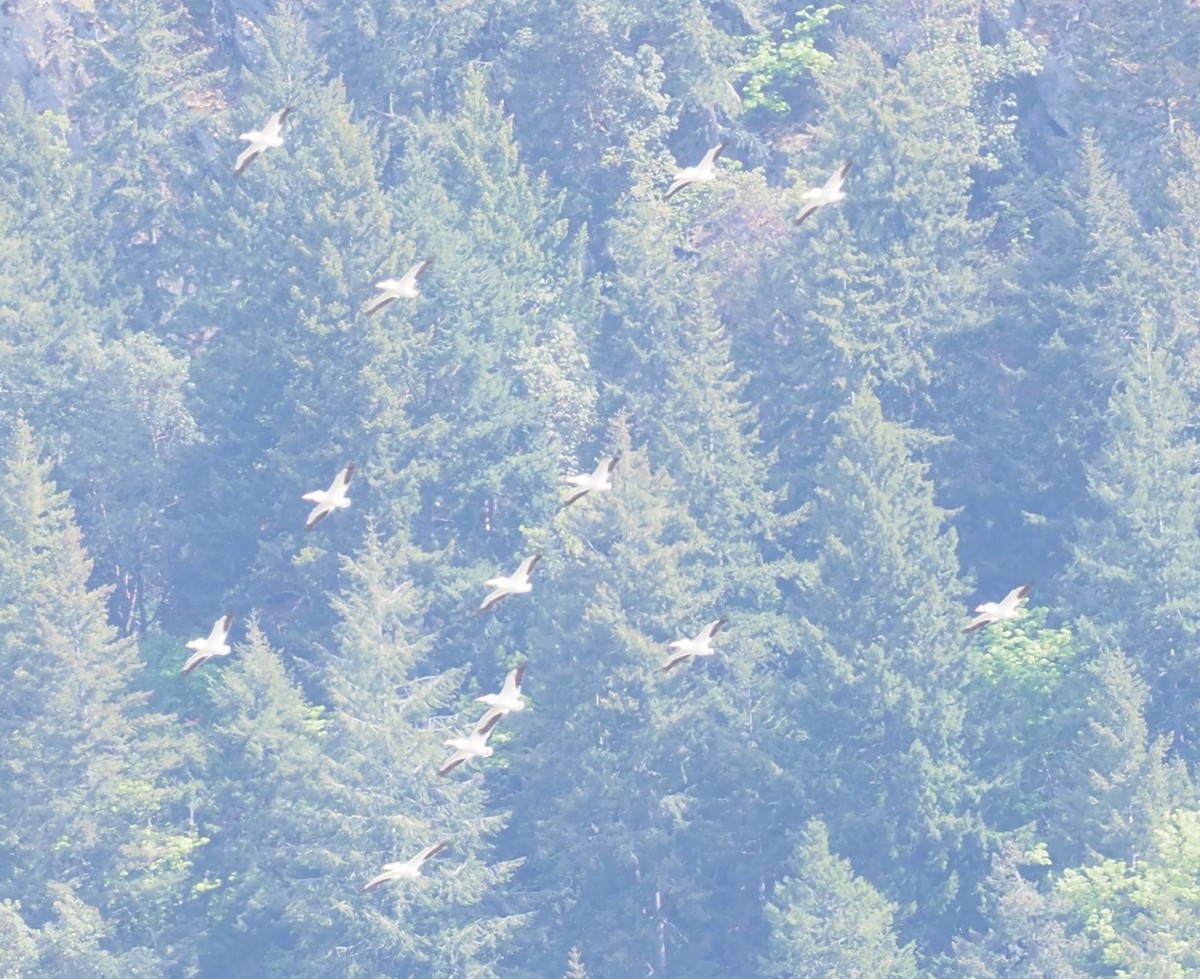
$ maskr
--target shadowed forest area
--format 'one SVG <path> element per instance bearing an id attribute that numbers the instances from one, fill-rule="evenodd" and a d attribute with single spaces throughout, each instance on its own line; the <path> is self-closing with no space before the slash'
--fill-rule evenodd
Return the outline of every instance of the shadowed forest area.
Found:
<path id="1" fill-rule="evenodd" d="M 803 6 L 778 0 L 21 0 L 0 8 L 0 970 L 4 979 L 375 979 L 580 979 L 1180 977 L 1200 971 L 1200 429 L 1200 139 L 1200 6 L 1190 0 L 858 0 Z M 967 633 L 973 609 L 1030 582 L 1016 614 Z M 676 174 L 721 144 L 713 173 L 663 200 Z M 796 224 L 812 193 L 849 162 L 843 191 Z M 514 669 L 522 699 L 484 708 Z M 563 478 L 596 473 L 581 499 Z"/>

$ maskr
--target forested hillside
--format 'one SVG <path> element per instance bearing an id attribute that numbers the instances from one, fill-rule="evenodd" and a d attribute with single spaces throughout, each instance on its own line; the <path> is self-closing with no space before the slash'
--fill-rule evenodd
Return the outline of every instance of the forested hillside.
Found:
<path id="1" fill-rule="evenodd" d="M 805 6 L 780 0 L 127 0 L 25 0 L 0 6 L 0 970 L 3 979 L 409 977 L 525 979 L 1198 976 L 1200 971 L 1200 428 L 1200 7 L 1190 0 L 857 0 Z"/>

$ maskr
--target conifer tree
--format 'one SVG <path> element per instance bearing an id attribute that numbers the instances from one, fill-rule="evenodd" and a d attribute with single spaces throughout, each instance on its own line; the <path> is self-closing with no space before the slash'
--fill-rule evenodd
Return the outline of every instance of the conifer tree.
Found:
<path id="1" fill-rule="evenodd" d="M 947 500 L 964 508 L 957 524 L 964 542 L 962 562 L 974 568 L 981 584 L 1004 589 L 1006 581 L 1044 580 L 1062 573 L 1061 537 L 1078 516 L 1078 499 L 1085 491 L 1087 457 L 1103 432 L 1105 409 L 1126 354 L 1127 338 L 1146 309 L 1165 310 L 1167 296 L 1131 197 L 1111 170 L 1095 138 L 1084 135 L 1077 169 L 1071 171 L 1062 190 L 1047 180 L 1031 180 L 1013 199 L 1028 242 L 1015 246 L 995 291 L 995 318 L 965 343 L 950 344 L 939 395 L 945 412 L 953 416 L 956 439 L 935 456 Z"/>
<path id="2" fill-rule="evenodd" d="M 281 147 L 263 154 L 236 182 L 231 175 L 236 144 L 211 189 L 220 200 L 206 286 L 179 313 L 190 332 L 213 332 L 196 361 L 194 415 L 210 440 L 191 457 L 184 475 L 189 490 L 182 503 L 199 518 L 189 540 L 207 581 L 190 592 L 198 607 L 186 610 L 188 619 L 202 618 L 227 589 L 263 612 L 263 626 L 286 643 L 290 654 L 303 656 L 330 621 L 320 593 L 331 586 L 338 566 L 333 552 L 353 538 L 372 478 L 371 439 L 366 429 L 378 382 L 367 370 L 379 353 L 383 336 L 368 329 L 359 311 L 381 257 L 396 248 L 389 213 L 374 162 L 372 133 L 353 119 L 340 81 L 321 82 L 326 66 L 308 50 L 305 22 L 286 5 L 266 24 L 264 63 L 256 92 L 237 105 L 236 116 L 254 129 L 272 112 L 295 99 Z M 350 493 L 352 509 L 329 520 L 313 535 L 305 535 L 303 493 L 328 486 L 334 474 L 351 461 L 360 467 Z M 239 500 L 238 506 L 212 506 L 212 501 Z"/>
<path id="3" fill-rule="evenodd" d="M 385 969 L 398 958 L 432 976 L 497 976 L 503 956 L 519 958 L 526 916 L 506 892 L 523 855 L 498 859 L 494 839 L 504 828 L 507 815 L 492 806 L 484 789 L 506 749 L 502 733 L 493 734 L 494 757 L 463 766 L 442 779 L 435 773 L 450 753 L 442 741 L 467 733 L 480 717 L 473 702 L 465 712 L 456 692 L 464 672 L 463 667 L 427 673 L 431 642 L 418 625 L 430 602 L 423 589 L 396 579 L 412 570 L 413 551 L 394 538 L 384 545 L 370 527 L 360 557 L 342 559 L 344 587 L 332 603 L 338 618 L 335 646 L 326 660 L 323 683 L 335 708 L 331 721 L 332 794 L 344 822 L 339 837 L 358 888 L 385 862 L 404 859 L 437 841 L 451 844 L 425 871 L 428 880 L 390 886 L 341 908 L 339 914 L 354 961 L 364 969 Z"/>
<path id="4" fill-rule="evenodd" d="M 969 896 L 972 875 L 984 876 L 980 851 L 982 828 L 972 802 L 978 788 L 963 756 L 963 654 L 959 637 L 954 533 L 946 527 L 948 514 L 935 505 L 925 466 L 912 459 L 921 434 L 885 420 L 873 391 L 863 388 L 838 412 L 807 525 L 813 556 L 800 576 L 805 623 L 804 662 L 794 668 L 803 679 L 794 710 L 805 717 L 811 740 L 796 746 L 804 767 L 821 774 L 810 788 L 817 811 L 828 820 L 838 852 L 902 908 L 916 901 L 914 926 L 928 928 Z"/>
<path id="5" fill-rule="evenodd" d="M 330 765 L 323 748 L 328 720 L 321 708 L 312 706 L 286 672 L 278 654 L 267 643 L 255 619 L 250 618 L 244 640 L 236 643 L 231 661 L 203 668 L 186 678 L 196 701 L 211 698 L 203 731 L 204 767 L 190 807 L 197 831 L 205 840 L 193 889 L 198 901 L 191 913 L 202 925 L 197 943 L 201 970 L 222 970 L 229 976 L 310 975 L 311 959 L 330 937 L 320 924 L 350 887 L 345 880 L 345 852 L 337 846 L 337 818 L 331 810 Z"/>
<path id="6" fill-rule="evenodd" d="M 176 935 L 179 893 L 198 839 L 175 819 L 181 743 L 165 729 L 164 719 L 144 712 L 144 696 L 129 691 L 139 667 L 133 643 L 116 639 L 105 618 L 105 592 L 86 590 L 91 568 L 65 498 L 48 479 L 49 465 L 38 460 L 31 428 L 20 419 L 13 428 L 0 477 L 0 569 L 4 569 L 0 615 L 8 623 L 0 648 L 5 682 L 0 715 L 7 788 L 0 802 L 6 859 L 0 891 L 4 898 L 19 901 L 27 921 L 46 921 L 56 901 L 77 909 L 118 945 L 159 947 L 162 964 L 170 964 L 170 937 Z M 55 881 L 69 882 L 61 895 L 47 885 Z"/>
<path id="7" fill-rule="evenodd" d="M 992 870 L 985 884 L 988 931 L 983 934 L 957 937 L 943 973 L 946 977 L 968 975 L 976 979 L 1082 979 L 1091 973 L 1080 969 L 1086 948 L 1085 942 L 1067 925 L 1071 905 L 1063 896 L 1039 886 L 1021 874 L 1021 864 L 1044 864 L 1048 859 L 1042 849 L 1023 854 L 1010 844 L 992 858 Z"/>
<path id="8" fill-rule="evenodd" d="M 537 890 L 548 889 L 563 910 L 543 941 L 547 955 L 532 960 L 542 973 L 559 968 L 568 948 L 560 934 L 573 934 L 579 943 L 605 942 L 607 968 L 614 974 L 682 969 L 698 976 L 741 974 L 753 969 L 754 939 L 722 941 L 736 921 L 739 934 L 758 935 L 760 910 L 756 887 L 783 854 L 765 826 L 793 803 L 794 786 L 770 759 L 786 726 L 766 670 L 775 642 L 775 620 L 738 586 L 750 572 L 713 563 L 716 540 L 687 509 L 689 489 L 652 465 L 648 450 L 630 448 L 628 431 L 617 425 L 611 438 L 623 453 L 613 492 L 589 497 L 555 517 L 553 560 L 518 647 L 528 658 L 527 685 L 535 710 L 512 721 L 529 749 L 513 764 L 511 836 L 528 846 L 529 858 L 518 878 Z M 713 659 L 699 657 L 664 674 L 669 642 L 725 615 L 731 621 L 716 638 Z M 539 935 L 549 924 L 536 918 L 531 927 Z"/>
<path id="9" fill-rule="evenodd" d="M 1200 598 L 1200 448 L 1191 434 L 1191 406 L 1174 378 L 1179 371 L 1170 338 L 1162 336 L 1149 314 L 1144 314 L 1129 348 L 1120 383 L 1110 399 L 1105 445 L 1089 469 L 1088 484 L 1095 515 L 1079 520 L 1068 577 L 1073 608 L 1084 617 L 1085 627 L 1104 647 L 1122 647 L 1152 686 L 1148 717 L 1153 733 L 1174 733 L 1178 748 L 1191 757 L 1200 732 L 1195 723 L 1194 653 L 1197 627 L 1191 612 Z"/>
<path id="10" fill-rule="evenodd" d="M 1118 650 L 1104 651 L 1090 670 L 1097 684 L 1088 698 L 1087 712 L 1069 747 L 1053 768 L 1059 786 L 1049 808 L 1047 841 L 1056 862 L 1073 865 L 1099 858 L 1137 861 L 1148 851 L 1156 827 L 1167 812 L 1191 798 L 1193 791 L 1183 764 L 1169 760 L 1170 737 L 1152 735 L 1143 716 L 1148 704 L 1148 687 L 1136 674 L 1133 664 Z"/>
<path id="11" fill-rule="evenodd" d="M 572 236 L 560 215 L 561 200 L 521 165 L 510 119 L 487 99 L 482 73 L 471 71 L 464 82 L 459 111 L 450 119 L 422 118 L 399 166 L 404 178 L 394 195 L 398 223 L 411 230 L 437 263 L 429 275 L 432 300 L 419 316 L 402 374 L 393 384 L 403 384 L 412 443 L 388 449 L 388 460 L 420 456 L 421 513 L 412 535 L 421 547 L 439 547 L 458 539 L 467 557 L 509 561 L 520 547 L 520 525 L 550 511 L 547 489 L 559 457 L 570 458 L 595 425 L 595 398 L 587 351 L 596 312 L 593 288 L 583 273 L 583 238 Z"/>
<path id="12" fill-rule="evenodd" d="M 872 886 L 855 875 L 849 863 L 830 852 L 828 835 L 820 820 L 811 820 L 799 834 L 793 858 L 789 862 L 790 875 L 777 882 L 765 910 L 772 930 L 767 952 L 761 957 L 761 975 L 778 979 L 819 979 L 827 976 L 902 979 L 914 979 L 918 975 L 913 945 L 899 946 L 891 924 L 897 908 L 884 900 Z"/>
<path id="13" fill-rule="evenodd" d="M 73 107 L 73 115 L 87 145 L 84 154 L 97 188 L 93 207 L 114 254 L 107 288 L 122 298 L 137 329 L 155 328 L 171 319 L 182 279 L 191 277 L 196 234 L 202 234 L 206 222 L 194 219 L 208 209 L 197 195 L 211 138 L 201 121 L 217 101 L 218 73 L 206 69 L 207 52 L 190 26 L 186 8 L 173 0 L 134 0 L 120 3 L 100 2 L 94 7 L 93 38 L 80 46 L 89 83 Z"/>

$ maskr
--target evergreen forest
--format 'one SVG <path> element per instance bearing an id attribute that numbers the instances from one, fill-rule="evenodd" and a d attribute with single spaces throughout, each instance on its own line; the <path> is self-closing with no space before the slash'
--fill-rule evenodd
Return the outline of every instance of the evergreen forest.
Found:
<path id="1" fill-rule="evenodd" d="M 16 0 L 0 6 L 0 979 L 916 979 L 1200 976 L 1200 5 L 1190 0 L 179 0 Z M 516 706 L 483 706 L 511 677 L 521 681 Z"/>

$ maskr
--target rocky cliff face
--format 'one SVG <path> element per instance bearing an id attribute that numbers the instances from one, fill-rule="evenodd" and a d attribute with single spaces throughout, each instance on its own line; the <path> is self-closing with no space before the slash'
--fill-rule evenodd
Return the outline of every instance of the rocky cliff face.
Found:
<path id="1" fill-rule="evenodd" d="M 60 110 L 70 105 L 74 97 L 87 83 L 80 64 L 78 38 L 85 37 L 94 29 L 95 19 L 81 4 L 76 5 L 45 0 L 4 0 L 0 5 L 0 92 L 15 83 L 24 94 L 28 102 L 37 110 Z"/>

